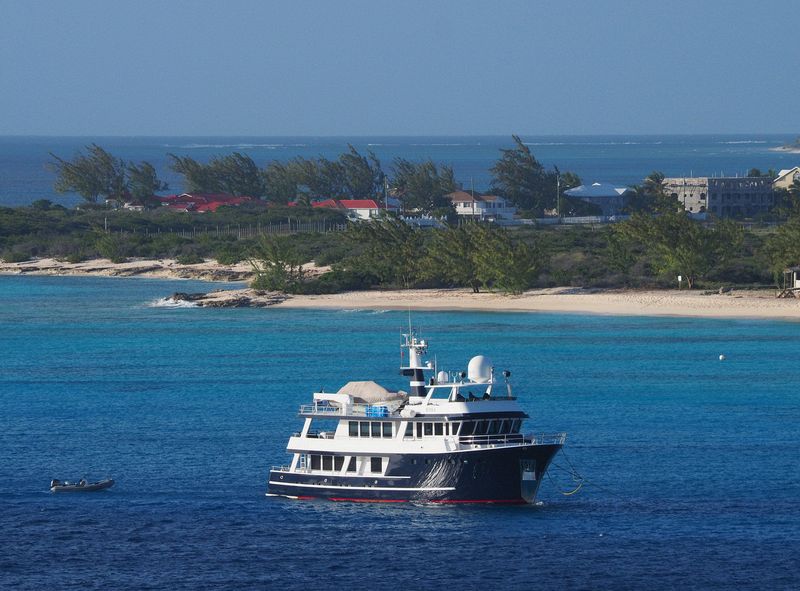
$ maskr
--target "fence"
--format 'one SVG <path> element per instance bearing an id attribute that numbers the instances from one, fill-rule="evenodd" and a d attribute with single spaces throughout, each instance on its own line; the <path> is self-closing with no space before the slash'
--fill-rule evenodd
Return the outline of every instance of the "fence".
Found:
<path id="1" fill-rule="evenodd" d="M 346 230 L 347 224 L 324 221 L 314 221 L 310 222 L 291 222 L 287 223 L 251 224 L 246 225 L 238 224 L 193 227 L 188 229 L 158 228 L 154 230 L 148 227 L 128 229 L 115 229 L 108 227 L 108 231 L 112 233 L 142 235 L 149 237 L 164 235 L 171 235 L 189 239 L 194 239 L 206 236 L 213 237 L 222 237 L 231 236 L 239 240 L 256 238 L 262 235 L 285 235 L 303 233 L 321 233 L 340 232 Z"/>

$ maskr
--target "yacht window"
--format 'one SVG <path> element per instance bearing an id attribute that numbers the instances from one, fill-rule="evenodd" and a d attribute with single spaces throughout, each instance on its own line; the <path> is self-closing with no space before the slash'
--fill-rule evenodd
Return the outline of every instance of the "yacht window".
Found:
<path id="1" fill-rule="evenodd" d="M 427 436 L 432 436 L 433 434 L 433 424 L 428 422 L 424 423 L 424 435 Z"/>
<path id="2" fill-rule="evenodd" d="M 417 430 L 417 438 L 421 438 L 422 436 L 422 423 L 417 423 L 416 432 Z"/>
<path id="3" fill-rule="evenodd" d="M 372 437 L 381 437 L 381 423 L 379 422 L 372 422 L 371 425 L 371 431 Z"/>
<path id="4" fill-rule="evenodd" d="M 460 423 L 456 422 L 452 422 L 450 427 L 451 433 L 451 435 L 455 435 L 454 436 L 458 434 L 459 428 Z"/>
<path id="5" fill-rule="evenodd" d="M 370 457 L 370 468 L 372 473 L 382 473 L 382 457 Z"/>
<path id="6" fill-rule="evenodd" d="M 521 423 L 521 419 L 515 419 L 512 424 L 511 432 L 514 433 L 518 433 L 520 428 Z"/>
<path id="7" fill-rule="evenodd" d="M 444 426 L 445 431 L 445 435 L 450 435 L 450 427 L 449 423 L 445 423 Z"/>
<path id="8" fill-rule="evenodd" d="M 409 422 L 406 426 L 405 436 L 408 437 L 413 437 L 414 432 L 413 429 L 413 423 Z"/>
<path id="9" fill-rule="evenodd" d="M 328 455 L 324 455 L 323 457 L 322 455 L 322 469 L 328 471 L 332 470 L 333 468 L 333 457 Z"/>
<path id="10" fill-rule="evenodd" d="M 334 456 L 334 470 L 339 471 L 341 471 L 342 468 L 344 463 L 344 457 L 342 456 Z"/>
<path id="11" fill-rule="evenodd" d="M 461 426 L 460 435 L 463 436 L 469 436 L 473 434 L 474 430 L 474 421 L 464 421 Z"/>
<path id="12" fill-rule="evenodd" d="M 321 460 L 319 455 L 313 454 L 311 456 L 310 454 L 311 464 L 311 469 L 314 470 L 319 470 L 321 467 Z"/>
<path id="13" fill-rule="evenodd" d="M 382 427 L 382 436 L 385 438 L 391 438 L 393 429 L 392 428 L 392 423 L 390 422 L 383 422 L 381 423 Z"/>
<path id="14" fill-rule="evenodd" d="M 361 422 L 359 423 L 360 427 L 360 436 L 363 437 L 369 437 L 369 422 Z"/>
<path id="15" fill-rule="evenodd" d="M 347 471 L 350 472 L 356 472 L 356 458 L 355 456 L 351 456 L 348 463 Z"/>
<path id="16" fill-rule="evenodd" d="M 493 420 L 488 422 L 487 434 L 492 435 L 494 435 L 498 433 L 499 422 L 495 420 Z"/>
<path id="17" fill-rule="evenodd" d="M 358 437 L 359 432 L 358 423 L 357 421 L 349 421 L 349 436 L 352 437 Z"/>
<path id="18" fill-rule="evenodd" d="M 434 434 L 438 436 L 440 436 L 444 434 L 443 427 L 443 423 L 434 423 Z"/>
<path id="19" fill-rule="evenodd" d="M 485 421 L 476 421 L 475 430 L 475 435 L 484 435 L 486 434 L 487 422 Z"/>

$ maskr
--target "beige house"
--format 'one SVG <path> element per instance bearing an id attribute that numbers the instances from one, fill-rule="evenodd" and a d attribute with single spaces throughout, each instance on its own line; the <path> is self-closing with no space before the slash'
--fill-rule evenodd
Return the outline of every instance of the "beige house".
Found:
<path id="1" fill-rule="evenodd" d="M 778 175 L 773 181 L 773 188 L 778 189 L 789 189 L 796 180 L 800 181 L 800 166 L 789 169 L 781 170 Z"/>

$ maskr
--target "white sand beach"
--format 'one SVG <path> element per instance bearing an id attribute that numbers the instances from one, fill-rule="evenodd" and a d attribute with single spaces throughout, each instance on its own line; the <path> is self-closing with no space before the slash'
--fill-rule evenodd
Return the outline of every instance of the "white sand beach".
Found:
<path id="1" fill-rule="evenodd" d="M 224 306 L 227 301 L 250 301 L 252 306 L 274 306 L 288 308 L 365 309 L 382 310 L 406 309 L 439 311 L 460 310 L 512 312 L 545 312 L 620 315 L 671 316 L 733 318 L 763 318 L 800 320 L 800 299 L 777 299 L 775 290 L 733 290 L 724 294 L 694 290 L 604 290 L 561 287 L 532 290 L 520 295 L 509 295 L 488 292 L 474 293 L 468 289 L 372 290 L 323 295 L 281 296 L 256 292 L 250 289 L 214 291 L 209 294 L 209 306 Z M 116 264 L 104 258 L 78 263 L 71 263 L 50 259 L 37 259 L 18 263 L 0 263 L 0 274 L 138 277 L 219 281 L 246 281 L 253 277 L 250 264 L 222 265 L 212 260 L 194 265 L 182 265 L 173 259 L 137 260 Z M 311 269 L 318 272 L 324 269 Z"/>
<path id="2" fill-rule="evenodd" d="M 494 293 L 473 293 L 467 289 L 390 291 L 365 291 L 313 296 L 294 296 L 278 304 L 278 307 L 357 309 L 468 310 L 514 312 L 582 313 L 612 315 L 672 316 L 731 318 L 763 318 L 800 320 L 800 299 L 777 299 L 773 290 L 753 291 L 734 291 L 724 294 L 715 293 L 706 295 L 699 291 L 586 290 L 571 288 L 549 288 L 529 291 L 520 295 L 506 295 Z"/>

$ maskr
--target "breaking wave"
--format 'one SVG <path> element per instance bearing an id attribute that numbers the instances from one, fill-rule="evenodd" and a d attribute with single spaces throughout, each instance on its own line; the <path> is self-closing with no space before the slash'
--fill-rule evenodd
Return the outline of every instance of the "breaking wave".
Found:
<path id="1" fill-rule="evenodd" d="M 149 303 L 147 307 L 162 308 L 185 308 L 198 307 L 197 303 L 195 302 L 183 300 L 176 300 L 170 297 L 162 298 Z"/>
<path id="2" fill-rule="evenodd" d="M 231 148 L 244 149 L 260 148 L 273 149 L 284 148 L 307 147 L 307 144 L 292 144 L 258 143 L 236 143 L 220 144 L 198 143 L 192 143 L 188 144 L 165 144 L 165 147 L 171 148 L 190 149 L 227 149 Z"/>

